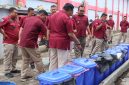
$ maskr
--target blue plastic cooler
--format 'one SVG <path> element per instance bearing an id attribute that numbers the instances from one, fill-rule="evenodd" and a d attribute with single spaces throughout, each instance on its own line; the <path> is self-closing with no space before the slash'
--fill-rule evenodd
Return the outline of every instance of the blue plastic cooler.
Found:
<path id="1" fill-rule="evenodd" d="M 114 49 L 106 51 L 105 52 L 105 53 L 110 54 L 116 56 L 117 56 L 117 53 L 121 53 L 121 50 L 117 48 L 114 48 Z M 112 64 L 111 70 L 112 68 L 112 71 L 116 70 L 118 66 L 119 67 L 122 63 L 124 61 L 121 60 L 119 60 L 115 62 L 113 66 Z"/>
<path id="2" fill-rule="evenodd" d="M 39 80 L 40 85 L 49 85 L 60 84 L 67 81 L 71 79 L 73 77 L 71 75 L 64 72 L 60 72 L 59 70 L 53 70 L 55 71 L 43 73 L 38 76 L 37 79 L 38 80 Z"/>
<path id="3" fill-rule="evenodd" d="M 75 75 L 80 73 L 80 75 L 76 77 L 76 85 L 83 85 L 84 73 L 81 73 L 85 71 L 85 67 L 84 69 L 83 67 L 71 64 L 67 64 L 69 65 L 66 65 L 58 69 L 60 71 L 65 72 L 74 76 Z"/>
<path id="4" fill-rule="evenodd" d="M 108 76 L 110 75 L 110 69 L 107 69 L 105 72 L 101 73 L 100 73 L 98 69 L 96 67 L 95 76 L 95 85 L 100 85 L 98 84 Z M 100 56 L 98 54 L 94 54 L 96 55 L 91 56 L 91 59 L 96 59 Z"/>
<path id="5" fill-rule="evenodd" d="M 71 64 L 67 64 L 69 65 L 66 65 L 58 69 L 60 71 L 65 72 L 69 74 L 74 75 L 82 72 L 86 69 L 84 68 L 83 67 Z"/>
<path id="6" fill-rule="evenodd" d="M 95 81 L 94 82 L 95 77 L 94 79 L 95 73 L 95 69 L 97 65 L 97 64 L 90 59 L 83 58 L 79 58 L 74 60 L 73 59 L 73 63 L 74 63 L 83 67 L 86 68 L 90 69 L 90 70 L 84 73 L 84 77 L 85 75 L 84 80 L 84 84 L 82 85 L 94 85 Z"/>
<path id="7" fill-rule="evenodd" d="M 4 82 L 0 81 L 0 85 L 17 85 L 15 83 L 11 82 Z"/>
<path id="8" fill-rule="evenodd" d="M 124 45 L 124 49 L 126 49 L 128 51 L 124 58 L 125 63 L 129 58 L 129 44 L 121 44 L 119 45 L 123 47 Z"/>

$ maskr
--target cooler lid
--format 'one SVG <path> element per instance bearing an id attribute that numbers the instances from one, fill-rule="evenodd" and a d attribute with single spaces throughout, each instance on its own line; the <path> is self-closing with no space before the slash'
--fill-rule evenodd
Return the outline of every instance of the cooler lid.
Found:
<path id="1" fill-rule="evenodd" d="M 73 60 L 73 64 L 74 63 L 83 67 L 88 68 L 92 68 L 97 66 L 97 64 L 93 61 L 90 59 L 83 58 L 80 58 Z"/>
<path id="2" fill-rule="evenodd" d="M 17 85 L 15 83 L 11 82 L 1 82 L 0 80 L 0 85 Z"/>
<path id="3" fill-rule="evenodd" d="M 91 59 L 97 59 L 99 54 L 94 54 L 96 55 L 91 56 Z"/>
<path id="4" fill-rule="evenodd" d="M 66 65 L 58 69 L 60 71 L 68 73 L 74 75 L 82 72 L 86 69 L 84 68 L 83 67 L 71 64 L 67 64 L 69 65 Z"/>
<path id="5" fill-rule="evenodd" d="M 58 84 L 68 80 L 71 78 L 72 78 L 71 75 L 64 72 L 60 72 L 59 70 L 53 70 L 55 71 L 43 73 L 39 75 L 38 75 L 37 79 L 42 82 L 46 84 Z"/>

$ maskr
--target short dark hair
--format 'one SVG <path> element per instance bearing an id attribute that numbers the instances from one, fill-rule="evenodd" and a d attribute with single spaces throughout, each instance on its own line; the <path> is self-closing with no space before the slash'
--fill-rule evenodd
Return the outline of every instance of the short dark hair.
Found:
<path id="1" fill-rule="evenodd" d="M 73 10 L 74 8 L 74 6 L 70 3 L 66 3 L 63 8 L 64 10 L 68 11 L 69 10 Z"/>
<path id="2" fill-rule="evenodd" d="M 58 7 L 56 5 L 52 5 L 51 8 L 56 7 Z"/>
<path id="3" fill-rule="evenodd" d="M 101 16 L 101 17 L 106 16 L 108 15 L 105 13 L 104 12 Z"/>
<path id="4" fill-rule="evenodd" d="M 48 13 L 44 10 L 40 10 L 40 12 L 39 10 L 37 14 L 43 14 L 47 16 L 48 16 Z"/>
<path id="5" fill-rule="evenodd" d="M 109 15 L 109 17 L 112 17 L 112 15 Z"/>
<path id="6" fill-rule="evenodd" d="M 92 18 L 91 20 L 90 18 L 89 22 L 93 22 Z"/>
<path id="7" fill-rule="evenodd" d="M 10 13 L 14 11 L 14 10 L 18 10 L 14 7 L 10 7 L 12 8 L 9 8 L 8 12 L 9 10 L 9 14 Z"/>
<path id="8" fill-rule="evenodd" d="M 80 5 L 78 8 L 78 10 L 82 7 L 86 7 L 84 5 Z"/>
<path id="9" fill-rule="evenodd" d="M 126 17 L 127 19 L 127 16 L 123 16 Z"/>
<path id="10" fill-rule="evenodd" d="M 34 11 L 34 8 L 30 7 L 28 8 L 28 12 L 33 11 Z"/>

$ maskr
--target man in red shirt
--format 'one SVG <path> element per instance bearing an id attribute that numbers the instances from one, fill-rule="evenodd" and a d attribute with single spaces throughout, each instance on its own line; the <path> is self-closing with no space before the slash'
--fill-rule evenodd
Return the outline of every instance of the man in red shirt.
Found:
<path id="1" fill-rule="evenodd" d="M 50 19 L 50 18 L 53 14 L 57 12 L 57 6 L 56 5 L 52 5 L 50 10 L 51 12 L 51 13 L 46 19 L 44 22 L 46 24 L 47 28 L 48 28 L 49 23 Z M 39 42 L 42 42 L 43 40 L 44 37 L 44 41 L 45 39 L 47 36 L 41 35 L 40 35 L 39 40 Z M 47 29 L 47 30 L 46 33 L 50 31 Z"/>
<path id="2" fill-rule="evenodd" d="M 72 4 L 68 3 L 66 3 L 63 8 L 64 9 L 52 15 L 50 20 L 49 27 L 50 32 L 49 35 L 49 39 L 50 55 L 50 63 L 49 70 L 51 71 L 63 66 L 68 62 L 68 59 L 70 47 L 70 43 L 71 39 L 69 38 L 72 38 L 78 46 L 80 48 L 81 48 L 80 43 L 76 37 L 73 32 L 73 22 L 71 18 L 70 20 L 70 17 L 73 13 L 74 6 Z"/>
<path id="3" fill-rule="evenodd" d="M 23 80 L 28 78 L 31 77 L 28 73 L 29 73 L 28 68 L 29 70 L 30 57 L 33 60 L 39 73 L 44 72 L 44 69 L 42 61 L 40 54 L 40 52 L 38 50 L 38 46 L 37 42 L 39 33 L 41 33 L 42 32 L 45 36 L 44 32 L 45 34 L 46 29 L 42 20 L 46 17 L 47 12 L 44 10 L 40 10 L 42 11 L 39 11 L 37 16 L 33 16 L 26 18 L 26 19 L 23 24 L 22 26 L 21 33 L 18 35 L 20 35 L 19 44 L 22 54 L 23 65 L 22 68 L 21 77 Z"/>
<path id="4" fill-rule="evenodd" d="M 57 6 L 56 5 L 52 5 L 50 10 L 51 11 L 51 14 L 47 17 L 46 24 L 47 25 L 47 28 L 49 26 L 50 18 L 55 13 L 57 12 Z M 49 33 L 49 29 L 47 29 L 47 32 L 48 32 L 47 34 Z M 48 36 L 48 35 L 47 36 Z"/>
<path id="5" fill-rule="evenodd" d="M 9 10 L 9 16 L 5 17 L 1 23 L 0 21 L 0 28 L 3 28 L 1 29 L 0 29 L 2 34 L 3 34 L 4 40 L 3 39 L 4 47 L 4 55 L 5 55 L 4 59 L 5 75 L 7 77 L 12 78 L 14 76 L 13 73 L 20 73 L 20 71 L 18 70 L 16 70 L 16 66 L 18 54 L 18 50 L 17 46 L 18 38 L 19 30 L 20 26 L 17 20 L 17 9 L 13 7 L 12 6 Z"/>
<path id="6" fill-rule="evenodd" d="M 28 13 L 27 16 L 21 17 L 20 21 L 20 25 L 21 27 L 24 21 L 27 17 L 34 16 L 35 13 L 33 8 L 29 7 L 28 9 Z"/>
<path id="7" fill-rule="evenodd" d="M 95 19 L 92 23 L 92 31 L 91 35 L 92 39 L 92 43 L 90 55 L 91 55 L 91 53 L 93 50 L 95 46 L 96 42 L 94 41 L 96 41 L 94 35 L 94 26 L 93 28 L 94 23 L 98 22 L 100 20 L 98 14 L 97 16 L 96 14 Z"/>
<path id="8" fill-rule="evenodd" d="M 82 4 L 81 6 L 78 7 L 78 14 L 73 16 L 74 21 L 75 19 L 76 24 L 77 28 L 76 26 L 77 30 L 76 35 L 80 42 L 81 42 L 82 50 L 83 51 L 81 51 L 76 48 L 76 44 L 75 47 L 75 53 L 76 57 L 78 57 L 83 56 L 83 52 L 85 47 L 86 41 L 86 31 L 87 29 L 90 34 L 91 34 L 89 29 L 88 26 L 89 25 L 88 21 L 88 17 L 84 15 L 85 11 L 84 12 L 85 8 Z"/>
<path id="9" fill-rule="evenodd" d="M 109 43 L 112 43 L 112 32 L 115 24 L 113 19 L 111 14 L 109 17 L 109 20 L 107 21 L 108 23 L 107 31 L 107 35 Z"/>
<path id="10" fill-rule="evenodd" d="M 106 35 L 107 21 L 106 23 L 107 14 L 103 13 L 100 20 L 99 20 L 93 23 L 95 24 L 93 26 L 94 30 L 95 42 L 96 42 L 95 46 L 91 54 L 95 54 L 98 50 L 99 51 L 101 52 L 103 48 L 104 42 L 105 38 L 106 40 Z"/>
<path id="11" fill-rule="evenodd" d="M 28 13 L 27 16 L 25 16 L 21 17 L 20 21 L 20 25 L 21 27 L 23 23 L 27 17 L 35 16 L 34 15 L 35 13 L 33 8 L 29 7 L 28 9 Z M 34 69 L 35 67 L 33 61 L 31 61 L 30 64 L 31 68 Z M 20 35 L 20 32 L 19 33 Z M 32 59 L 31 58 L 31 60 L 32 60 Z"/>
<path id="12" fill-rule="evenodd" d="M 129 27 L 129 22 L 127 20 L 127 16 L 124 16 L 122 21 L 120 23 L 121 31 L 120 36 L 118 40 L 118 44 L 120 44 L 120 43 L 122 39 L 123 36 L 123 44 L 126 40 L 127 34 L 127 30 Z"/>

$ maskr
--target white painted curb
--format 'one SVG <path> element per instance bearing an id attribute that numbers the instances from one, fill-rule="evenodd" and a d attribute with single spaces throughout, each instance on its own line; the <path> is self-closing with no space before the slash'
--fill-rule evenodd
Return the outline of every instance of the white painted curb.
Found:
<path id="1" fill-rule="evenodd" d="M 109 76 L 98 85 L 116 85 L 114 83 L 118 78 L 119 77 L 126 71 L 127 71 L 128 68 L 129 70 L 129 60 L 127 60 L 124 64 L 115 71 Z"/>

